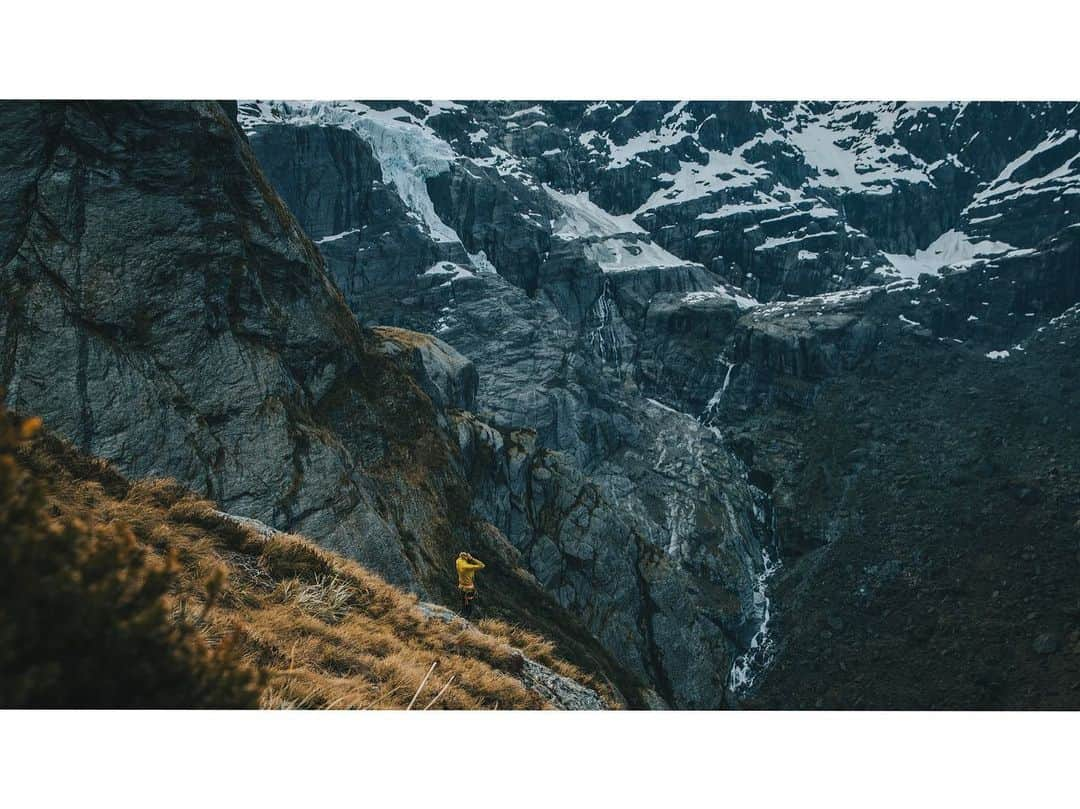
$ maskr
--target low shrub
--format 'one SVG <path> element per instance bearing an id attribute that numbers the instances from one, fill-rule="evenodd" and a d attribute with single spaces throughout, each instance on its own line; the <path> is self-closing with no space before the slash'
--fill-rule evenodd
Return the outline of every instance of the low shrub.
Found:
<path id="1" fill-rule="evenodd" d="M 0 406 L 0 707 L 255 707 L 262 687 L 259 672 L 239 660 L 231 637 L 212 649 L 190 623 L 173 620 L 168 593 L 178 576 L 175 555 L 157 557 L 141 547 L 131 529 L 124 523 L 97 524 L 92 516 L 53 516 L 47 506 L 45 485 L 21 467 L 18 451 L 40 427 L 40 420 L 18 418 Z"/>

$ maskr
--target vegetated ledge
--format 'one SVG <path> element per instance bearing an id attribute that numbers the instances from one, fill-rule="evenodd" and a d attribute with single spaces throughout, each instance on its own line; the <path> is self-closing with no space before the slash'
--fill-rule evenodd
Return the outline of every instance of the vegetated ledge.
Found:
<path id="1" fill-rule="evenodd" d="M 422 603 L 357 564 L 318 547 L 303 537 L 276 531 L 260 523 L 225 514 L 170 479 L 130 481 L 104 461 L 81 454 L 68 443 L 48 433 L 19 442 L 20 420 L 0 408 L 0 425 L 17 438 L 0 447 L 0 514 L 6 542 L 19 531 L 18 520 L 31 526 L 27 534 L 66 531 L 96 543 L 129 542 L 136 557 L 130 569 L 104 571 L 110 584 L 144 568 L 167 572 L 168 588 L 161 596 L 160 622 L 176 624 L 184 643 L 221 664 L 195 674 L 251 679 L 250 699 L 235 699 L 212 687 L 198 692 L 217 694 L 192 706 L 176 696 L 116 693 L 97 702 L 65 681 L 65 668 L 75 677 L 87 669 L 108 673 L 116 634 L 106 625 L 100 644 L 81 627 L 81 638 L 56 638 L 26 654 L 11 651 L 0 663 L 0 707 L 95 706 L 227 707 L 256 704 L 263 708 L 598 709 L 620 707 L 610 689 L 558 657 L 550 641 L 498 620 L 464 621 L 442 607 Z M 49 603 L 49 592 L 35 605 L 4 603 L 11 594 L 0 593 L 0 612 L 19 629 L 17 621 L 49 623 L 49 611 L 72 603 Z M 94 598 L 92 574 L 73 569 L 62 572 L 75 584 L 76 601 Z M 11 684 L 33 682 L 32 671 L 59 671 L 56 689 L 15 689 Z M 28 489 L 42 492 L 37 510 L 12 507 Z M 69 657 L 47 659 L 56 648 Z M 72 659 L 69 648 L 78 642 L 80 650 Z M 196 693 L 181 687 L 170 694 Z"/>

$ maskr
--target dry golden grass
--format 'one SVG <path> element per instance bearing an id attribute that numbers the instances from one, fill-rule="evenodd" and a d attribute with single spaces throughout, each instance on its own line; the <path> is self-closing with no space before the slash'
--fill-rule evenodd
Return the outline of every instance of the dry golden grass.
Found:
<path id="1" fill-rule="evenodd" d="M 22 453 L 25 465 L 48 484 L 48 504 L 53 513 L 97 523 L 127 525 L 140 543 L 159 557 L 172 556 L 179 562 L 179 575 L 170 597 L 174 616 L 195 625 L 210 645 L 232 642 L 243 660 L 261 669 L 268 676 L 260 704 L 266 708 L 341 708 L 416 709 L 542 709 L 548 705 L 514 676 L 523 664 L 519 652 L 597 690 L 614 706 L 610 691 L 558 657 L 549 641 L 497 620 L 482 620 L 475 626 L 425 617 L 414 598 L 354 563 L 323 550 L 300 536 L 278 534 L 269 539 L 218 514 L 213 503 L 197 498 L 171 480 L 126 481 L 108 465 L 82 456 L 48 435 Z"/>
<path id="2" fill-rule="evenodd" d="M 419 349 L 431 344 L 432 340 L 430 335 L 390 326 L 377 326 L 370 329 L 376 334 L 385 339 L 391 340 L 407 347 Z"/>

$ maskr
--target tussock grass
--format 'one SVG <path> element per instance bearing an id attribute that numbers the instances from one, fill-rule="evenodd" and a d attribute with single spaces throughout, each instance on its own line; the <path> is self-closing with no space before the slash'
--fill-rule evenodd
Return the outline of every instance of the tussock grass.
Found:
<path id="1" fill-rule="evenodd" d="M 52 515 L 104 526 L 122 527 L 150 559 L 171 560 L 175 572 L 166 596 L 171 621 L 193 627 L 207 649 L 227 648 L 240 665 L 261 673 L 260 707 L 276 709 L 336 708 L 419 709 L 546 708 L 546 703 L 515 676 L 522 668 L 521 652 L 563 674 L 592 686 L 615 705 L 608 690 L 559 657 L 549 641 L 498 620 L 481 620 L 476 626 L 424 616 L 415 596 L 397 589 L 361 566 L 322 549 L 300 536 L 276 534 L 269 538 L 220 514 L 215 504 L 196 497 L 172 480 L 127 481 L 107 464 L 85 459 L 54 437 L 39 438 L 19 451 L 19 461 L 36 479 L 46 482 L 46 505 Z"/>
<path id="2" fill-rule="evenodd" d="M 283 603 L 294 602 L 307 612 L 329 623 L 338 623 L 348 615 L 355 598 L 355 592 L 349 584 L 335 576 L 317 575 L 313 582 L 306 584 L 301 580 L 295 578 L 280 582 L 277 589 L 278 596 Z"/>

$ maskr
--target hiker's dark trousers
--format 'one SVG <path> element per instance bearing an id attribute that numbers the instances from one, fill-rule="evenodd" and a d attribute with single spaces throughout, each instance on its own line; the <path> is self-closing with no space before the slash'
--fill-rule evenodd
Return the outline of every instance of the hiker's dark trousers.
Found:
<path id="1" fill-rule="evenodd" d="M 477 598 L 477 593 L 475 589 L 467 590 L 462 588 L 461 592 L 462 596 L 462 615 L 467 618 L 471 616 L 474 610 L 474 606 Z"/>

